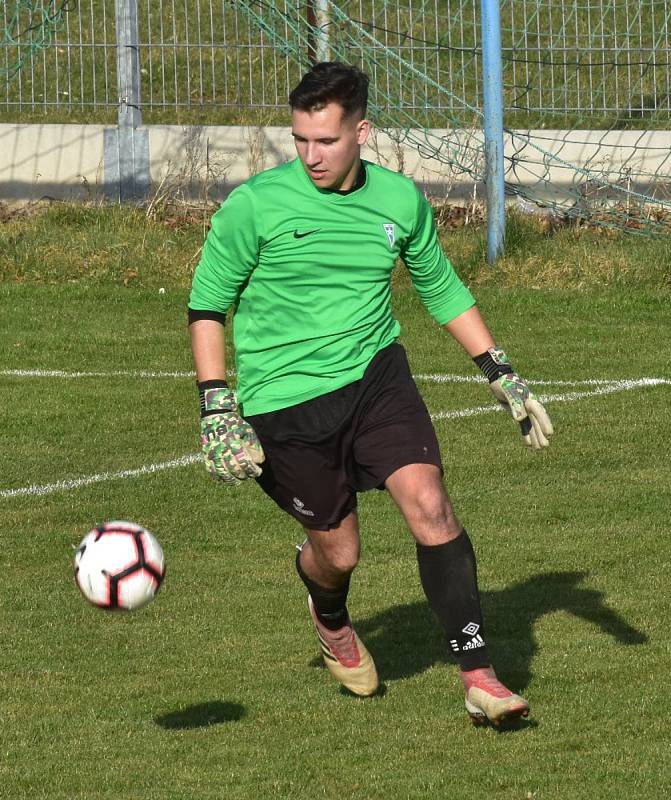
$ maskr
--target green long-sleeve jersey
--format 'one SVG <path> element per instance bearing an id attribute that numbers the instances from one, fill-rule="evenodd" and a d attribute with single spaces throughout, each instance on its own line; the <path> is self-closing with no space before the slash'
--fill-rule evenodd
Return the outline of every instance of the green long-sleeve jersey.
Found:
<path id="1" fill-rule="evenodd" d="M 445 324 L 476 303 L 440 249 L 430 205 L 409 178 L 365 161 L 366 183 L 348 194 L 318 189 L 308 177 L 299 159 L 258 174 L 234 190 L 214 216 L 194 278 L 188 307 L 194 311 L 226 312 L 236 306 L 233 323 L 238 398 L 244 413 L 250 415 L 287 407 L 338 389 L 361 378 L 373 356 L 396 339 L 401 331 L 391 308 L 391 275 L 399 256 L 404 261 L 422 301 L 439 324 Z"/>

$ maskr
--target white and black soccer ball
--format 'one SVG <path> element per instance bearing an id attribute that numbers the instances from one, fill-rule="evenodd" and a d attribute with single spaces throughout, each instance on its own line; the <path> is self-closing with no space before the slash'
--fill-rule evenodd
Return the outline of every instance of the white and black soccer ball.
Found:
<path id="1" fill-rule="evenodd" d="M 139 525 L 125 521 L 113 521 L 102 524 L 90 531 L 83 539 L 76 552 L 74 566 L 75 580 L 84 597 L 96 606 L 111 610 L 134 610 L 142 607 L 152 600 L 161 585 L 165 575 L 165 560 L 161 545 L 153 534 Z"/>

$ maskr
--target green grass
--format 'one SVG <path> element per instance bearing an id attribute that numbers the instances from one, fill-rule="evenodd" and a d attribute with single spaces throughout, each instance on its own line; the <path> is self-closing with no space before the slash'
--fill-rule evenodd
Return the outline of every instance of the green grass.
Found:
<path id="1" fill-rule="evenodd" d="M 231 491 L 210 482 L 200 464 L 48 494 L 0 497 L 2 520 L 0 632 L 0 797 L 74 800 L 250 798 L 496 798 L 558 800 L 667 797 L 671 788 L 671 725 L 665 677 L 671 653 L 668 518 L 670 385 L 547 403 L 557 431 L 549 452 L 527 453 L 511 421 L 499 413 L 436 421 L 449 491 L 476 547 L 487 632 L 501 677 L 531 700 L 532 720 L 511 733 L 473 729 L 467 719 L 456 671 L 422 597 L 410 537 L 386 494 L 374 491 L 359 498 L 364 551 L 352 585 L 351 610 L 387 684 L 384 696 L 362 702 L 342 694 L 319 664 L 301 585 L 293 573 L 293 553 L 301 532 L 251 484 Z M 167 228 L 125 209 L 59 209 L 3 226 L 0 285 L 0 396 L 2 400 L 0 491 L 131 469 L 197 452 L 197 399 L 192 378 L 143 379 L 111 372 L 191 370 L 185 315 L 188 282 L 201 227 Z M 509 257 L 500 279 L 479 261 L 481 233 L 462 229 L 451 238 L 488 319 L 520 369 L 546 395 L 591 390 L 593 386 L 542 385 L 540 381 L 671 377 L 669 291 L 658 281 L 651 243 L 595 236 L 592 247 L 596 275 L 612 259 L 621 266 L 620 283 L 590 283 L 576 291 L 573 277 L 555 269 L 551 287 L 531 288 L 510 277 L 531 259 L 565 262 L 587 239 L 528 237 Z M 72 579 L 73 548 L 94 523 L 121 516 L 152 528 L 166 549 L 167 580 L 155 602 L 140 612 L 115 617 L 85 604 Z M 431 323 L 405 278 L 395 284 L 395 303 L 414 372 L 476 374 L 468 359 Z M 420 387 L 433 414 L 486 405 L 490 394 L 483 384 L 420 381 Z M 21 378 L 8 370 L 104 371 L 106 378 Z M 639 253 L 638 273 L 625 271 L 635 252 Z M 646 265 L 652 277 L 637 285 Z M 129 267 L 140 273 L 124 285 Z"/>

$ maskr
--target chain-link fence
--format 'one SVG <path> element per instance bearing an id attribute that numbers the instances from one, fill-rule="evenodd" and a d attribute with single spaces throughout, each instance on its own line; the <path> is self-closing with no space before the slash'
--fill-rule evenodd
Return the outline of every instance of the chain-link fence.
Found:
<path id="1" fill-rule="evenodd" d="M 222 0 L 137 0 L 138 37 L 141 106 L 144 122 L 249 122 L 249 117 L 286 108 L 288 93 L 299 77 L 299 68 L 265 41 L 264 34 L 253 25 L 238 3 Z M 118 103 L 116 13 L 119 3 L 114 0 L 80 0 L 69 4 L 67 12 L 52 30 L 48 47 L 36 47 L 28 30 L 33 15 L 25 11 L 17 29 L 10 2 L 0 3 L 6 33 L 0 63 L 0 70 L 7 78 L 0 100 L 0 114 L 5 121 L 54 121 L 115 122 Z"/>
<path id="2" fill-rule="evenodd" d="M 591 120 L 591 128 L 632 123 L 667 128 L 671 112 L 671 0 L 501 0 L 506 119 L 508 126 L 565 126 L 579 119 Z M 296 61 L 273 46 L 264 31 L 250 21 L 248 10 L 268 4 L 263 0 L 136 0 L 143 122 L 273 123 L 283 120 L 288 93 L 300 75 Z M 115 122 L 118 104 L 115 15 L 119 0 L 69 0 L 62 2 L 0 1 L 5 32 L 0 69 L 7 79 L 0 100 L 0 118 L 6 121 L 66 121 Z M 454 109 L 452 103 L 480 108 L 480 3 L 463 0 L 349 0 L 338 5 L 384 46 L 392 48 L 417 70 L 445 89 L 437 99 L 413 88 L 400 100 L 410 111 Z M 62 11 L 41 41 L 35 21 L 40 12 L 48 17 Z M 373 78 L 377 84 L 396 80 L 393 70 L 381 67 Z M 315 3 L 303 3 L 308 48 L 308 26 Z M 282 10 L 283 0 L 271 5 Z M 287 10 L 287 26 L 293 24 Z"/>

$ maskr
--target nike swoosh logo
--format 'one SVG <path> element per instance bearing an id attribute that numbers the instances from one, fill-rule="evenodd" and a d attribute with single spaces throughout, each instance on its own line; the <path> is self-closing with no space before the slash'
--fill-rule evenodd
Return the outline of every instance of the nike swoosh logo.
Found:
<path id="1" fill-rule="evenodd" d="M 310 231 L 300 232 L 297 230 L 294 231 L 293 236 L 296 239 L 304 238 L 304 237 L 312 234 L 322 229 L 315 229 Z"/>

